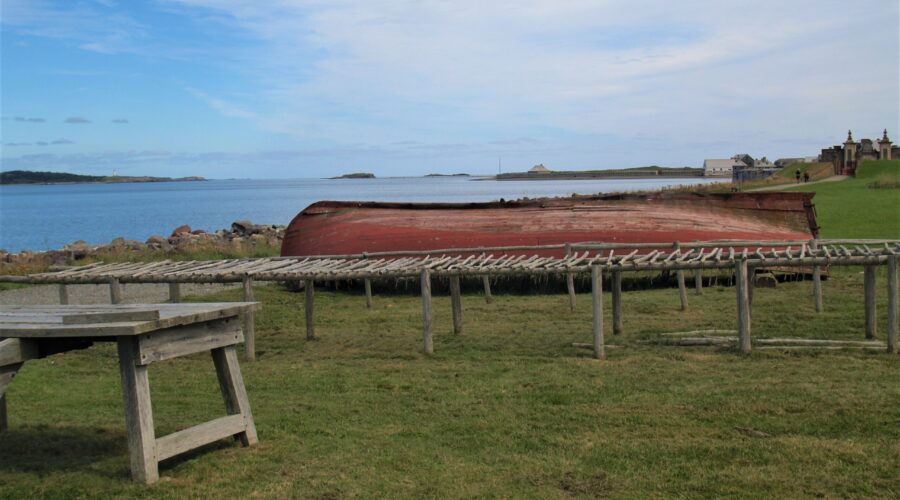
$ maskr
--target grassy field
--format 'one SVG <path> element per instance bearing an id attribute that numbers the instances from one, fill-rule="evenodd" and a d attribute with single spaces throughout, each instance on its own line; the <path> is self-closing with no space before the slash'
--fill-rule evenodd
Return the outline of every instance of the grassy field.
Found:
<path id="1" fill-rule="evenodd" d="M 735 328 L 735 293 L 722 274 L 719 284 L 689 297 L 690 309 L 682 313 L 674 288 L 624 293 L 625 334 L 608 338 L 608 361 L 598 362 L 572 343 L 590 343 L 590 295 L 579 294 L 577 312 L 569 313 L 567 295 L 510 295 L 496 282 L 494 304 L 486 304 L 476 290 L 464 295 L 464 334 L 452 336 L 449 297 L 435 297 L 435 356 L 421 355 L 421 304 L 417 296 L 376 294 L 374 309 L 366 310 L 362 295 L 319 291 L 316 296 L 318 341 L 305 341 L 302 296 L 273 285 L 257 287 L 254 294 L 265 306 L 256 318 L 259 361 L 242 365 L 261 442 L 251 450 L 224 443 L 164 463 L 161 483 L 148 488 L 130 482 L 115 348 L 105 345 L 27 363 L 9 391 L 10 430 L 0 434 L 0 498 L 23 497 L 477 497 L 841 497 L 897 498 L 900 494 L 900 358 L 885 353 L 859 350 L 758 349 L 746 356 L 721 348 L 682 348 L 659 345 L 659 332 Z M 752 334 L 759 336 L 863 340 L 862 268 L 833 269 L 824 286 L 825 312 L 814 313 L 809 282 L 779 283 L 776 289 L 755 290 Z M 824 237 L 897 237 L 897 189 L 868 187 L 875 182 L 890 186 L 896 164 L 865 165 L 857 179 L 800 187 L 817 191 L 815 200 Z M 150 369 L 157 434 L 165 434 L 220 415 L 224 411 L 209 356 L 198 355 L 155 365 Z M 878 271 L 879 339 L 885 333 L 885 268 Z M 201 300 L 239 300 L 237 290 Z M 606 325 L 611 324 L 606 293 Z"/>
<path id="2" fill-rule="evenodd" d="M 421 305 L 417 296 L 376 296 L 375 307 L 367 311 L 361 295 L 327 292 L 317 293 L 317 341 L 304 341 L 302 296 L 269 285 L 255 289 L 265 308 L 257 316 L 259 361 L 242 364 L 262 444 L 250 450 L 223 444 L 164 464 L 161 483 L 150 488 L 131 484 L 114 348 L 106 345 L 28 363 L 10 389 L 10 430 L 0 435 L 0 497 L 239 496 L 334 498 L 358 496 L 415 497 L 527 496 L 534 497 L 754 496 L 759 497 L 847 496 L 896 498 L 900 491 L 896 466 L 900 450 L 900 368 L 897 357 L 878 352 L 758 350 L 746 357 L 724 349 L 657 346 L 658 332 L 734 328 L 734 288 L 708 287 L 701 296 L 690 295 L 690 311 L 679 312 L 676 290 L 666 288 L 624 294 L 625 334 L 609 338 L 608 362 L 597 362 L 572 342 L 590 342 L 590 299 L 580 294 L 576 313 L 568 313 L 566 295 L 500 295 L 489 305 L 475 291 L 464 296 L 465 331 L 452 336 L 447 296 L 435 298 L 435 356 L 421 355 Z M 757 290 L 753 325 L 756 336 L 862 339 L 861 273 L 856 269 L 834 273 L 825 285 L 826 313 L 814 313 L 807 281 Z M 210 358 L 199 355 L 152 366 L 151 375 L 157 433 L 167 433 L 222 414 L 221 402 Z M 884 270 L 879 281 L 879 310 L 884 313 Z M 236 301 L 236 290 L 213 298 Z"/>
<path id="3" fill-rule="evenodd" d="M 814 191 L 816 195 L 813 201 L 815 205 L 821 230 L 821 238 L 900 238 L 900 160 L 862 162 L 857 177 L 838 182 L 791 187 L 785 190 Z"/>

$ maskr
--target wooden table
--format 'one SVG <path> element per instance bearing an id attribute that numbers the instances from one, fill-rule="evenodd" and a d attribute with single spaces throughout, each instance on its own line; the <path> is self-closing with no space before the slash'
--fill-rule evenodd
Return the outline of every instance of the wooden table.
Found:
<path id="1" fill-rule="evenodd" d="M 6 427 L 6 388 L 25 361 L 75 349 L 82 349 L 101 341 L 113 341 L 117 343 L 132 475 L 136 481 L 149 484 L 158 481 L 158 462 L 225 438 L 234 436 L 246 446 L 257 444 L 257 435 L 235 348 L 244 339 L 238 314 L 252 310 L 257 304 L 252 302 L 221 303 L 117 305 L 68 305 L 24 306 L 0 305 L 0 431 Z M 148 364 L 204 351 L 211 351 L 226 409 L 226 416 L 159 438 L 155 436 L 148 375 Z"/>

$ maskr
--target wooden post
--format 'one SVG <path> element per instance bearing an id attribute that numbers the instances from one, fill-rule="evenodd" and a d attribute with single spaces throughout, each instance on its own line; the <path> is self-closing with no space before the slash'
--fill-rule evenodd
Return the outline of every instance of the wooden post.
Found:
<path id="1" fill-rule="evenodd" d="M 701 295 L 703 286 L 702 279 L 703 278 L 702 269 L 694 269 L 695 292 L 696 295 Z"/>
<path id="2" fill-rule="evenodd" d="M 739 341 L 741 353 L 751 353 L 751 339 L 750 306 L 748 290 L 748 268 L 746 259 L 740 259 L 735 265 L 737 312 Z"/>
<path id="3" fill-rule="evenodd" d="M 865 338 L 872 339 L 876 338 L 877 329 L 876 300 L 876 265 L 866 265 L 864 269 L 864 293 L 865 315 Z"/>
<path id="4" fill-rule="evenodd" d="M 120 281 L 116 278 L 110 278 L 109 281 L 110 298 L 111 304 L 120 304 L 122 301 L 122 291 Z"/>
<path id="5" fill-rule="evenodd" d="M 174 282 L 169 284 L 169 303 L 181 303 L 181 292 L 180 283 Z"/>
<path id="6" fill-rule="evenodd" d="M 679 291 L 680 305 L 680 310 L 685 311 L 688 307 L 688 301 L 685 280 L 685 275 L 684 270 L 677 270 L 676 274 Z M 673 251 L 680 251 L 680 244 L 677 240 L 673 244 Z"/>
<path id="7" fill-rule="evenodd" d="M 244 325 L 243 325 L 245 340 L 245 349 L 248 361 L 256 361 L 255 347 L 254 314 L 253 308 L 249 308 L 244 314 Z M 244 274 L 242 281 L 243 301 L 252 303 L 253 299 L 252 278 Z"/>
<path id="8" fill-rule="evenodd" d="M 491 290 L 490 279 L 488 275 L 483 275 L 482 278 L 484 291 L 484 295 L 486 303 L 490 304 L 493 300 Z"/>
<path id="9" fill-rule="evenodd" d="M 246 427 L 245 431 L 235 436 L 245 446 L 251 446 L 258 443 L 258 438 L 246 390 L 238 362 L 235 346 L 231 345 L 223 348 L 212 349 L 211 352 L 226 410 L 228 415 L 243 415 Z"/>
<path id="10" fill-rule="evenodd" d="M 612 271 L 612 308 L 613 330 L 613 335 L 618 335 L 622 333 L 623 328 L 622 321 L 621 306 L 622 284 L 622 271 Z"/>
<path id="11" fill-rule="evenodd" d="M 887 318 L 888 322 L 887 329 L 887 352 L 892 353 L 897 353 L 897 345 L 898 328 L 900 328 L 898 324 L 898 292 L 898 259 L 900 259 L 900 255 L 891 255 L 888 259 L 888 263 L 887 267 L 888 273 L 888 291 Z"/>
<path id="12" fill-rule="evenodd" d="M 59 302 L 61 305 L 65 305 L 69 304 L 69 299 L 67 285 L 63 284 L 59 284 L 58 287 L 59 298 Z"/>
<path id="13" fill-rule="evenodd" d="M 823 302 L 821 280 L 821 270 L 820 266 L 813 266 L 813 294 L 816 312 L 823 312 Z M 815 239 L 810 240 L 810 250 L 815 254 L 817 247 L 817 243 Z"/>
<path id="14" fill-rule="evenodd" d="M 424 352 L 429 355 L 433 353 L 432 326 L 432 308 L 431 285 L 430 271 L 426 269 L 421 271 L 421 289 L 423 312 L 423 332 Z"/>
<path id="15" fill-rule="evenodd" d="M 605 357 L 604 334 L 603 329 L 602 293 L 602 274 L 599 264 L 592 264 L 591 269 L 592 309 L 593 354 L 595 359 L 603 360 Z"/>
<path id="16" fill-rule="evenodd" d="M 574 274 L 570 272 L 566 274 L 566 281 L 567 289 L 569 300 L 570 311 L 574 312 L 576 308 L 576 297 L 574 283 Z M 568 242 L 565 245 L 565 257 L 571 257 L 571 246 Z"/>
<path id="17" fill-rule="evenodd" d="M 308 279 L 304 281 L 305 303 L 306 336 L 307 340 L 312 340 L 316 339 L 314 316 L 314 299 L 315 285 L 313 279 Z"/>
<path id="18" fill-rule="evenodd" d="M 755 266 L 748 266 L 748 279 L 747 283 L 748 293 L 748 301 L 750 305 L 750 311 L 752 317 L 752 308 L 754 296 L 755 284 Z"/>
<path id="19" fill-rule="evenodd" d="M 118 352 L 127 432 L 132 474 L 133 480 L 149 484 L 159 480 L 155 433 L 154 429 L 147 365 L 137 366 L 137 337 L 126 336 L 118 338 Z"/>
<path id="20" fill-rule="evenodd" d="M 368 277 L 364 281 L 365 292 L 366 298 L 366 305 L 367 309 L 372 309 L 372 288 L 371 281 Z"/>
<path id="21" fill-rule="evenodd" d="M 458 334 L 462 333 L 462 318 L 461 295 L 460 277 L 458 275 L 449 277 L 450 285 L 453 326 L 453 333 Z"/>

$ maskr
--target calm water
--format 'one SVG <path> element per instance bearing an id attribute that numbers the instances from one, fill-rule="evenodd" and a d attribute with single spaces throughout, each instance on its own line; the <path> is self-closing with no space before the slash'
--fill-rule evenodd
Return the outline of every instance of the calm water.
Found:
<path id="1" fill-rule="evenodd" d="M 256 223 L 287 224 L 301 210 L 313 202 L 322 200 L 458 202 L 549 196 L 649 189 L 678 184 L 711 182 L 706 179 L 632 179 L 560 181 L 478 181 L 457 177 L 428 178 L 256 180 L 217 180 L 201 182 L 55 185 L 20 185 L 0 187 L 0 248 L 10 251 L 55 249 L 78 239 L 94 244 L 106 243 L 118 236 L 143 241 L 153 234 L 168 236 L 174 228 L 182 224 L 210 231 L 229 227 L 234 220 L 249 219 Z"/>

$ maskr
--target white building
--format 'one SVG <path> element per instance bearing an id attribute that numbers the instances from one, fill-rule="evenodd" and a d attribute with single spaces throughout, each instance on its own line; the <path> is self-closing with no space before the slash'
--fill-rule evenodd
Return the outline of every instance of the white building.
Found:
<path id="1" fill-rule="evenodd" d="M 734 167 L 746 167 L 748 166 L 744 161 L 731 158 L 729 159 L 708 159 L 704 160 L 703 169 L 704 167 L 704 176 L 709 177 L 731 177 Z"/>

